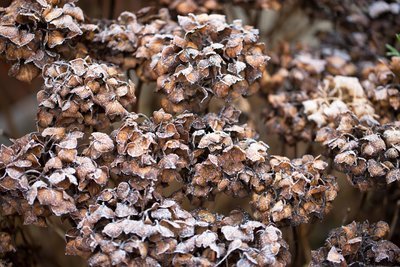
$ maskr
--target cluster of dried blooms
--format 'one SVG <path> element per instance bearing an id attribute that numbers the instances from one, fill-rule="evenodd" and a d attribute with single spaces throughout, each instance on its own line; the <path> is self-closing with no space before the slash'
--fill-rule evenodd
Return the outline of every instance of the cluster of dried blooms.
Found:
<path id="1" fill-rule="evenodd" d="M 184 113 L 175 117 L 162 110 L 155 112 L 152 118 L 141 123 L 137 122 L 139 116 L 132 113 L 116 132 L 116 140 L 118 155 L 111 165 L 111 172 L 119 176 L 138 177 L 138 184 L 148 184 L 148 180 L 158 181 L 161 185 L 168 185 L 178 180 L 183 186 L 172 196 L 181 202 L 183 196 L 189 197 L 192 204 L 200 203 L 206 199 L 210 200 L 217 194 L 223 192 L 234 197 L 244 197 L 253 193 L 254 217 L 267 223 L 271 222 L 296 225 L 307 222 L 314 217 L 321 218 L 329 210 L 338 190 L 335 178 L 323 174 L 328 164 L 309 155 L 293 160 L 276 156 L 269 156 L 267 152 L 268 146 L 262 142 L 254 140 L 254 132 L 245 125 L 238 125 L 237 120 L 240 113 L 232 108 L 226 108 L 218 115 L 211 113 L 201 117 L 191 113 Z M 151 131 L 157 129 L 156 133 Z"/>
<path id="2" fill-rule="evenodd" d="M 332 201 L 337 197 L 338 186 L 334 177 L 322 174 L 328 164 L 320 159 L 316 159 L 310 155 L 306 155 L 301 158 L 290 160 L 286 157 L 272 156 L 270 162 L 270 170 L 266 168 L 266 176 L 256 189 L 253 195 L 251 204 L 255 210 L 254 217 L 264 222 L 274 222 L 280 225 L 297 225 L 303 223 L 308 223 L 311 219 L 316 218 L 321 219 L 332 207 Z"/>
<path id="3" fill-rule="evenodd" d="M 210 198 L 218 192 L 225 192 L 232 195 L 242 197 L 247 195 L 250 189 L 249 183 L 257 178 L 257 166 L 265 162 L 267 146 L 262 142 L 254 140 L 254 131 L 245 125 L 238 125 L 237 122 L 240 112 L 230 107 L 222 110 L 219 115 L 210 113 L 202 117 L 192 113 L 186 112 L 175 117 L 161 110 L 154 112 L 153 117 L 141 123 L 138 115 L 134 113 L 128 116 L 119 129 L 116 130 L 116 142 L 118 155 L 112 164 L 112 171 L 119 175 L 138 176 L 142 179 L 157 180 L 162 184 L 167 185 L 175 181 L 181 182 L 186 195 L 197 198 Z"/>
<path id="4" fill-rule="evenodd" d="M 388 223 L 381 221 L 370 225 L 367 221 L 362 223 L 353 222 L 350 224 L 333 230 L 329 235 L 324 246 L 312 252 L 312 260 L 309 266 L 348 266 L 352 265 L 361 266 L 398 266 L 400 263 L 400 248 L 393 243 L 385 239 L 389 231 Z"/>
<path id="5" fill-rule="evenodd" d="M 2 146 L 0 152 L 0 171 L 1 175 L 0 183 L 1 192 L 0 201 L 1 214 L 8 215 L 18 214 L 22 216 L 25 224 L 46 225 L 45 218 L 53 214 L 59 216 L 66 215 L 70 216 L 78 210 L 76 206 L 85 205 L 87 200 L 100 191 L 106 184 L 108 180 L 108 167 L 98 165 L 92 158 L 85 155 L 90 153 L 86 150 L 78 152 L 78 145 L 84 134 L 78 131 L 68 131 L 64 128 L 52 128 L 48 127 L 40 134 L 32 133 L 18 139 L 9 147 Z M 109 136 L 103 133 L 93 132 L 90 146 L 102 152 L 107 152 L 113 149 L 114 145 Z"/>
<path id="6" fill-rule="evenodd" d="M 326 167 L 326 163 L 307 155 L 301 159 L 290 162 L 287 158 L 269 157 L 266 152 L 268 147 L 262 142 L 258 142 L 253 139 L 254 133 L 251 129 L 237 123 L 240 112 L 232 108 L 226 108 L 218 115 L 210 113 L 203 117 L 190 113 L 184 113 L 175 117 L 161 110 L 154 113 L 153 117 L 140 122 L 138 114 L 131 113 L 111 137 L 104 133 L 96 132 L 91 134 L 91 141 L 89 145 L 83 145 L 80 141 L 84 136 L 83 132 L 72 131 L 67 128 L 47 128 L 40 134 L 31 134 L 15 141 L 14 146 L 2 148 L 1 170 L 4 174 L 1 180 L 3 191 L 1 199 L 2 209 L 5 214 L 21 214 L 27 224 L 45 225 L 44 218 L 52 214 L 59 216 L 68 216 L 75 220 L 84 220 L 87 209 L 91 210 L 92 198 L 102 198 L 97 193 L 107 184 L 110 175 L 116 179 L 129 179 L 137 194 L 142 191 L 155 193 L 149 200 L 165 201 L 160 194 L 162 187 L 177 180 L 183 184 L 182 191 L 174 193 L 174 201 L 181 201 L 183 195 L 189 196 L 195 205 L 194 199 L 207 199 L 221 191 L 241 198 L 254 191 L 255 218 L 266 223 L 275 222 L 282 224 L 297 224 L 307 222 L 314 217 L 320 218 L 328 211 L 338 189 L 334 177 L 322 177 L 321 173 Z M 248 249 L 240 246 L 233 250 L 248 251 L 249 262 L 259 261 L 271 265 L 275 259 L 256 256 L 260 248 Z M 208 261 L 225 261 L 229 257 L 222 252 L 231 253 L 229 243 L 224 250 L 214 251 L 218 256 L 212 256 Z M 104 255 L 88 260 L 92 265 L 103 264 Z M 260 249 L 270 256 L 272 247 Z M 259 241 L 269 246 L 269 237 L 265 237 L 267 241 Z M 179 262 L 185 260 L 175 256 L 174 261 Z M 256 223 L 262 227 L 267 227 L 261 223 Z M 284 256 L 284 261 L 288 261 L 288 256 Z M 217 229 L 211 228 L 214 232 L 218 233 Z M 291 182 L 297 186 L 290 187 Z M 82 152 L 78 147 L 85 148 Z M 111 190 L 106 189 L 104 194 Z"/>
<path id="7" fill-rule="evenodd" d="M 319 86 L 318 91 L 313 98 L 302 102 L 304 108 L 304 112 L 307 116 L 308 122 L 313 122 L 317 129 L 319 129 L 327 125 L 334 125 L 338 117 L 339 116 L 347 112 L 351 113 L 357 118 L 362 118 L 366 120 L 374 120 L 375 112 L 373 105 L 368 99 L 365 92 L 357 78 L 345 76 L 326 77 Z"/>
<path id="8" fill-rule="evenodd" d="M 304 1 L 305 9 L 308 10 L 309 17 L 321 17 L 324 19 L 328 19 L 333 22 L 335 30 L 322 39 L 323 43 L 349 51 L 353 60 L 374 59 L 379 55 L 383 55 L 386 51 L 385 45 L 394 43 L 396 35 L 400 26 L 400 22 L 398 18 L 400 7 L 400 2 L 389 0 L 382 0 L 376 1 L 374 0 L 352 1 L 347 0 L 341 3 L 333 0 Z"/>
<path id="9" fill-rule="evenodd" d="M 0 56 L 4 56 L 6 60 L 13 63 L 13 65 L 9 72 L 13 76 L 22 81 L 30 81 L 39 74 L 44 65 L 53 61 L 58 58 L 60 53 L 66 54 L 71 53 L 70 49 L 67 44 L 68 40 L 82 34 L 79 24 L 85 19 L 82 10 L 78 7 L 76 7 L 73 0 L 48 1 L 42 0 L 15 0 L 8 7 L 0 8 Z"/>
<path id="10" fill-rule="evenodd" d="M 78 224 L 76 229 L 68 233 L 67 253 L 73 255 L 80 255 L 88 258 L 89 266 L 124 266 L 128 265 L 139 266 L 215 266 L 224 262 L 235 263 L 239 266 L 275 266 L 288 264 L 290 260 L 287 245 L 282 239 L 281 232 L 273 226 L 268 226 L 256 221 L 249 220 L 247 215 L 233 211 L 230 216 L 221 216 L 202 210 L 191 213 L 183 209 L 174 200 L 164 199 L 150 187 L 144 189 L 134 181 L 120 183 L 113 189 L 107 189 L 100 193 L 96 201 L 87 211 L 83 212 L 84 216 Z"/>
<path id="11" fill-rule="evenodd" d="M 293 144 L 299 141 L 312 141 L 315 135 L 316 124 L 310 122 L 307 117 L 306 108 L 303 103 L 309 100 L 319 99 L 319 103 L 331 99 L 330 92 L 321 92 L 320 84 L 325 77 L 336 75 L 353 75 L 356 70 L 355 65 L 350 62 L 348 55 L 341 53 L 314 54 L 300 49 L 291 47 L 287 44 L 283 44 L 280 49 L 279 54 L 272 54 L 269 73 L 263 77 L 261 82 L 263 90 L 267 95 L 268 102 L 269 106 L 266 110 L 266 124 L 268 132 L 279 134 L 288 144 Z M 322 88 L 328 91 L 332 88 Z"/>
<path id="12" fill-rule="evenodd" d="M 362 71 L 362 84 L 370 100 L 373 104 L 380 119 L 378 120 L 382 123 L 389 123 L 399 119 L 398 115 L 400 107 L 400 89 L 399 85 L 400 81 L 400 57 L 392 57 L 390 61 L 382 59 L 375 65 L 365 67 Z"/>
<path id="13" fill-rule="evenodd" d="M 208 100 L 213 95 L 228 101 L 239 96 L 251 94 L 258 90 L 258 83 L 254 82 L 260 78 L 268 59 L 264 52 L 264 45 L 258 42 L 258 31 L 250 26 L 242 26 L 242 22 L 238 20 L 229 25 L 226 21 L 225 16 L 213 14 L 212 15 L 203 14 L 199 15 L 178 16 L 179 25 L 182 29 L 182 36 L 174 36 L 171 44 L 164 47 L 159 55 L 159 59 L 155 66 L 155 71 L 159 76 L 156 87 L 168 96 L 162 104 L 167 111 L 180 112 L 185 110 L 202 111 L 207 107 Z"/>
<path id="14" fill-rule="evenodd" d="M 393 57 L 390 62 L 379 62 L 375 65 L 367 64 L 353 65 L 343 54 L 325 55 L 316 58 L 304 52 L 293 56 L 289 48 L 285 45 L 279 59 L 272 57 L 272 62 L 276 64 L 270 75 L 263 78 L 262 82 L 266 91 L 270 105 L 267 109 L 267 127 L 270 132 L 281 134 L 289 144 L 294 144 L 299 141 L 316 141 L 328 149 L 337 169 L 347 174 L 351 183 L 362 190 L 371 189 L 378 185 L 390 184 L 398 180 L 398 154 L 396 137 L 398 133 L 398 125 L 392 122 L 397 119 L 397 110 L 399 58 Z M 360 78 L 350 77 L 350 75 L 359 75 Z"/>
<path id="15" fill-rule="evenodd" d="M 341 115 L 336 128 L 324 127 L 318 131 L 316 141 L 320 142 L 327 146 L 334 154 L 334 162 L 338 170 L 345 172 L 352 184 L 363 190 L 370 189 L 378 185 L 383 185 L 392 183 L 400 180 L 399 161 L 400 157 L 398 148 L 400 143 L 400 127 L 397 123 L 393 123 L 381 125 L 375 120 L 368 118 L 359 119 L 352 113 L 348 112 Z"/>
<path id="16" fill-rule="evenodd" d="M 101 63 L 92 62 L 89 58 L 84 59 L 79 58 L 69 61 L 57 61 L 44 67 L 43 72 L 44 83 L 43 88 L 37 95 L 39 106 L 37 119 L 39 128 L 44 129 L 48 127 L 68 127 L 74 129 L 84 130 L 84 127 L 92 127 L 95 129 L 107 129 L 116 118 L 120 118 L 128 113 L 127 109 L 136 101 L 134 85 L 130 82 L 126 82 L 120 70 L 114 66 Z"/>
<path id="17" fill-rule="evenodd" d="M 135 14 L 128 12 L 122 12 L 116 21 L 98 20 L 94 20 L 89 24 L 82 24 L 82 29 L 85 35 L 80 42 L 82 49 L 92 57 L 121 66 L 124 69 L 135 69 L 139 77 L 144 80 L 156 80 L 157 76 L 154 75 L 154 67 L 150 67 L 152 61 L 152 57 L 161 51 L 161 50 L 173 37 L 180 30 L 175 21 L 171 20 L 168 10 L 162 9 L 156 13 L 151 9 L 144 9 Z"/>

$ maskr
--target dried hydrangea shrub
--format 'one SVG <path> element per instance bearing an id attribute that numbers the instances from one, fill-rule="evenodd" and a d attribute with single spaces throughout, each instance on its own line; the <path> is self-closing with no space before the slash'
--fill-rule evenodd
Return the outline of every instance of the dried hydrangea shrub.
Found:
<path id="1" fill-rule="evenodd" d="M 361 190 L 365 190 L 380 186 L 384 186 L 400 180 L 399 159 L 400 159 L 398 147 L 400 142 L 400 129 L 398 123 L 393 123 L 381 125 L 375 120 L 368 118 L 359 119 L 349 112 L 340 116 L 335 127 L 324 127 L 318 131 L 316 141 L 320 142 L 332 151 L 336 168 L 341 171 L 346 173 L 350 182 Z"/>
<path id="2" fill-rule="evenodd" d="M 266 95 L 268 102 L 268 106 L 265 111 L 266 123 L 268 132 L 277 134 L 286 140 L 285 142 L 292 145 L 299 141 L 311 142 L 315 136 L 316 125 L 308 120 L 304 109 L 303 102 L 314 99 L 320 98 L 319 86 L 322 82 L 323 78 L 329 75 L 353 75 L 357 67 L 349 61 L 349 57 L 345 55 L 336 53 L 326 54 L 319 55 L 317 52 L 311 53 L 301 47 L 294 48 L 285 43 L 280 47 L 279 51 L 272 54 L 272 58 L 269 65 L 269 73 L 263 76 L 261 82 L 263 90 Z"/>
<path id="3" fill-rule="evenodd" d="M 38 93 L 37 97 L 39 104 L 39 109 L 37 117 L 39 129 L 53 126 L 84 130 L 91 126 L 95 129 L 107 129 L 111 123 L 119 119 L 128 113 L 126 109 L 136 102 L 135 89 L 133 84 L 124 80 L 123 75 L 117 67 L 102 63 L 92 62 L 89 58 L 83 59 L 80 58 L 69 61 L 57 61 L 52 64 L 45 66 L 43 73 L 44 82 L 43 89 Z"/>
<path id="4" fill-rule="evenodd" d="M 84 134 L 78 131 L 69 132 L 64 128 L 47 128 L 40 134 L 32 133 L 16 140 L 10 147 L 2 146 L 0 152 L 0 170 L 1 176 L 0 183 L 1 191 L 0 202 L 2 214 L 9 215 L 17 213 L 23 216 L 25 224 L 32 224 L 45 225 L 45 218 L 53 214 L 57 216 L 70 215 L 77 212 L 77 207 L 82 205 L 105 186 L 108 180 L 108 168 L 100 166 L 90 157 L 85 155 L 90 153 L 78 151 L 78 145 Z M 114 147 L 110 137 L 102 133 L 92 133 L 93 139 L 90 144 L 93 149 L 97 149 L 98 153 L 104 153 L 112 151 Z"/>
<path id="5" fill-rule="evenodd" d="M 362 71 L 363 80 L 362 84 L 368 95 L 368 97 L 372 102 L 376 108 L 376 111 L 380 117 L 380 123 L 388 123 L 394 120 L 398 120 L 398 117 L 400 106 L 400 57 L 392 57 L 390 61 L 388 61 L 381 59 L 374 65 L 365 67 Z"/>
<path id="6" fill-rule="evenodd" d="M 20 80 L 29 82 L 39 74 L 44 65 L 57 59 L 60 46 L 66 45 L 67 41 L 77 36 L 82 34 L 79 24 L 84 20 L 83 12 L 80 8 L 75 6 L 74 1 L 70 0 L 64 1 L 24 0 L 17 0 L 11 2 L 10 6 L 0 8 L 0 56 L 4 55 L 7 61 L 14 63 L 9 72 L 13 76 Z M 63 50 L 63 52 L 71 52 Z"/>
<path id="7" fill-rule="evenodd" d="M 398 266 L 400 263 L 400 248 L 393 243 L 385 239 L 389 231 L 389 227 L 387 223 L 382 221 L 372 224 L 367 221 L 362 223 L 353 222 L 352 223 L 333 230 L 325 242 L 325 246 L 313 251 L 312 252 L 312 260 L 309 266 Z"/>
<path id="8" fill-rule="evenodd" d="M 231 24 L 227 23 L 223 15 L 212 15 L 202 14 L 196 16 L 192 14 L 188 16 L 178 16 L 178 22 L 182 30 L 181 36 L 175 36 L 170 45 L 163 48 L 155 68 L 159 76 L 157 80 L 157 87 L 167 96 L 162 103 L 165 110 L 180 113 L 185 110 L 200 111 L 206 109 L 208 100 L 214 95 L 227 101 L 242 95 L 250 95 L 258 89 L 258 85 L 255 81 L 260 78 L 268 57 L 263 53 L 264 45 L 258 42 L 258 31 L 250 26 L 243 26 L 238 19 Z"/>
<path id="9" fill-rule="evenodd" d="M 237 262 L 238 266 L 275 266 L 290 263 L 290 254 L 279 230 L 272 225 L 267 226 L 259 222 L 248 220 L 244 214 L 237 212 L 227 217 L 215 215 L 203 210 L 194 212 L 194 215 L 183 209 L 174 201 L 170 199 L 162 199 L 151 187 L 137 190 L 135 181 L 119 183 L 114 189 L 107 189 L 100 194 L 95 204 L 91 205 L 76 229 L 68 234 L 67 254 L 87 256 L 89 266 L 111 266 L 140 265 L 159 266 L 163 265 L 178 266 L 213 266 L 226 262 Z"/>
<path id="10" fill-rule="evenodd" d="M 323 174 L 328 164 L 322 160 L 309 155 L 306 155 L 301 158 L 290 160 L 288 158 L 279 156 L 271 156 L 269 163 L 271 169 L 266 169 L 265 177 L 263 177 L 259 183 L 259 187 L 255 187 L 251 202 L 254 212 L 253 216 L 257 219 L 265 223 L 273 222 L 279 225 L 298 225 L 302 223 L 307 223 L 314 218 L 321 219 L 332 207 L 332 201 L 336 198 L 339 187 L 334 176 Z"/>

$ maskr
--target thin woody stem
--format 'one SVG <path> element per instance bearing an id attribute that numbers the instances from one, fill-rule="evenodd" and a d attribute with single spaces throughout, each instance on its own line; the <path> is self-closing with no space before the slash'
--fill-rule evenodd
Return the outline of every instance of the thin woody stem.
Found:
<path id="1" fill-rule="evenodd" d="M 390 232 L 388 238 L 388 240 L 391 240 L 393 236 L 396 229 L 396 226 L 398 221 L 400 206 L 400 200 L 398 200 L 396 204 L 395 211 L 395 212 L 392 219 L 390 226 Z"/>
<path id="2" fill-rule="evenodd" d="M 143 85 L 143 81 L 140 79 L 139 79 L 137 84 L 136 95 L 136 102 L 133 108 L 133 112 L 137 113 L 139 112 L 140 100 L 141 93 Z"/>

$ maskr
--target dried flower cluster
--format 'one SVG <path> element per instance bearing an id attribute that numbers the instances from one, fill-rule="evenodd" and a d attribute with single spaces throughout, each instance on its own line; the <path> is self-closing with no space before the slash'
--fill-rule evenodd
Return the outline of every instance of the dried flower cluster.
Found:
<path id="1" fill-rule="evenodd" d="M 289 263 L 290 259 L 286 244 L 282 239 L 281 231 L 272 226 L 267 226 L 259 222 L 246 219 L 246 215 L 240 212 L 234 212 L 229 216 L 225 217 L 212 214 L 205 210 L 198 211 L 191 213 L 182 209 L 174 200 L 164 199 L 150 188 L 141 188 L 134 181 L 120 183 L 113 189 L 107 189 L 100 194 L 95 204 L 91 205 L 78 225 L 76 231 L 68 232 L 69 240 L 67 247 L 67 253 L 89 256 L 88 262 L 90 266 L 123 266 L 127 265 L 142 266 L 159 266 L 163 265 L 174 266 L 212 266 L 220 264 L 225 261 L 234 262 L 239 266 L 275 266 Z"/>
<path id="2" fill-rule="evenodd" d="M 43 128 L 56 126 L 59 127 L 68 127 L 83 130 L 83 126 L 92 127 L 95 129 L 107 129 L 116 118 L 121 118 L 128 112 L 127 108 L 136 102 L 135 89 L 133 84 L 124 80 L 123 75 L 119 69 L 111 65 L 96 63 L 88 59 L 78 58 L 67 62 L 63 61 L 57 61 L 50 65 L 46 65 L 43 71 L 44 84 L 43 89 L 38 94 L 39 109 L 38 114 L 38 127 Z"/>
<path id="3" fill-rule="evenodd" d="M 361 118 L 371 120 L 373 120 L 375 116 L 375 111 L 373 105 L 368 99 L 358 79 L 354 77 L 340 76 L 335 76 L 333 77 L 329 77 L 324 80 L 321 85 L 318 92 L 313 99 L 303 101 L 304 112 L 307 116 L 308 120 L 316 125 L 317 129 L 329 125 L 334 125 L 335 122 L 339 115 L 350 111 L 356 118 Z"/>
<path id="4" fill-rule="evenodd" d="M 139 77 L 144 80 L 155 80 L 157 76 L 154 76 L 153 70 L 150 66 L 154 55 L 160 52 L 163 47 L 167 44 L 180 29 L 175 22 L 171 20 L 168 11 L 162 9 L 157 13 L 151 10 L 146 10 L 136 15 L 130 12 L 124 12 L 114 21 L 95 20 L 90 24 L 83 24 L 82 28 L 85 35 L 81 43 L 85 48 L 84 50 L 92 57 L 116 64 L 125 69 L 136 69 Z"/>
<path id="5" fill-rule="evenodd" d="M 179 24 L 182 29 L 182 37 L 175 35 L 170 45 L 163 48 L 155 67 L 156 72 L 160 75 L 157 81 L 157 86 L 167 97 L 162 106 L 168 111 L 179 112 L 190 110 L 200 111 L 205 109 L 211 94 L 228 101 L 242 95 L 249 95 L 258 90 L 258 84 L 254 82 L 260 78 L 268 57 L 263 53 L 264 45 L 258 42 L 258 31 L 249 26 L 242 26 L 241 21 L 235 21 L 231 24 L 227 23 L 223 15 L 209 15 L 204 14 L 196 16 L 192 15 L 178 17 Z"/>
<path id="6" fill-rule="evenodd" d="M 317 141 L 321 142 L 334 152 L 334 161 L 337 168 L 341 171 L 347 173 L 350 181 L 362 190 L 366 190 L 379 185 L 389 184 L 400 180 L 400 171 L 398 168 L 399 153 L 398 146 L 400 142 L 400 129 L 398 124 L 390 124 L 380 125 L 377 121 L 366 118 L 359 120 L 351 113 L 347 113 L 341 115 L 337 128 L 332 129 L 328 127 L 322 128 L 317 135 Z"/>
<path id="7" fill-rule="evenodd" d="M 299 141 L 310 141 L 314 140 L 328 149 L 338 170 L 347 174 L 351 183 L 362 190 L 371 189 L 378 185 L 386 185 L 398 180 L 397 176 L 398 154 L 396 138 L 398 128 L 397 123 L 390 123 L 397 118 L 397 111 L 396 101 L 398 81 L 398 58 L 393 57 L 390 64 L 382 62 L 372 66 L 365 64 L 355 65 L 338 56 L 324 56 L 324 58 L 314 58 L 307 54 L 292 56 L 288 47 L 284 47 L 281 57 L 274 73 L 263 79 L 271 106 L 267 110 L 267 126 L 270 132 L 282 134 L 288 143 L 293 144 Z M 348 75 L 356 75 L 357 68 L 362 70 L 360 79 Z M 392 130 L 393 135 L 388 136 L 389 132 L 384 132 Z"/>
<path id="8" fill-rule="evenodd" d="M 325 77 L 332 75 L 353 75 L 355 71 L 355 66 L 351 63 L 346 55 L 326 54 L 328 55 L 314 55 L 308 52 L 302 51 L 289 47 L 287 43 L 281 47 L 280 55 L 273 55 L 271 60 L 272 66 L 272 70 L 269 75 L 264 76 L 262 81 L 263 89 L 268 95 L 269 106 L 266 111 L 266 125 L 269 132 L 278 134 L 290 144 L 303 140 L 308 142 L 313 140 L 315 133 L 316 125 L 308 120 L 306 107 L 302 103 L 309 100 L 321 102 L 332 99 L 329 94 L 336 94 L 329 92 L 331 88 L 325 88 L 323 94 L 319 86 Z M 336 91 L 341 90 L 337 88 Z"/>
<path id="9" fill-rule="evenodd" d="M 324 43 L 341 49 L 349 51 L 353 60 L 375 59 L 377 55 L 383 55 L 386 49 L 385 44 L 394 44 L 395 36 L 398 31 L 400 24 L 398 16 L 400 5 L 397 1 L 385 0 L 373 1 L 375 0 L 364 0 L 360 2 L 348 1 L 344 1 L 341 5 L 336 1 L 326 0 L 318 1 L 305 1 L 304 4 L 312 17 L 318 17 L 327 18 L 331 20 L 335 26 L 335 31 L 329 34 L 326 38 L 322 38 Z"/>
<path id="10" fill-rule="evenodd" d="M 32 133 L 14 141 L 13 146 L 1 148 L 0 170 L 1 174 L 0 184 L 1 190 L 1 212 L 5 215 L 19 214 L 23 216 L 25 224 L 33 224 L 45 226 L 45 218 L 52 214 L 59 216 L 68 214 L 70 216 L 77 211 L 77 207 L 99 191 L 108 182 L 108 171 L 106 167 L 100 166 L 92 159 L 84 154 L 88 152 L 78 152 L 78 144 L 84 133 L 76 131 L 68 131 L 64 128 L 47 128 L 40 134 Z M 115 147 L 109 136 L 103 133 L 93 132 L 93 141 L 89 144 L 99 151 L 104 152 L 111 151 Z"/>
<path id="11" fill-rule="evenodd" d="M 31 134 L 15 141 L 14 146 L 2 148 L 2 169 L 3 175 L 1 186 L 4 190 L 2 197 L 3 213 L 10 214 L 18 213 L 24 216 L 25 223 L 45 225 L 44 218 L 50 214 L 69 216 L 74 220 L 85 220 L 86 209 L 91 210 L 93 197 L 102 198 L 102 194 L 110 193 L 109 188 L 99 195 L 99 190 L 107 184 L 109 177 L 107 165 L 111 167 L 110 175 L 119 179 L 130 179 L 131 186 L 136 190 L 134 195 L 144 192 L 154 192 L 155 196 L 150 197 L 149 201 L 164 201 L 156 184 L 168 184 L 177 180 L 185 184 L 182 188 L 184 194 L 200 199 L 209 197 L 219 192 L 224 192 L 241 198 L 254 190 L 258 192 L 254 197 L 255 217 L 267 223 L 276 222 L 295 225 L 306 222 L 313 217 L 321 218 L 329 209 L 330 203 L 336 196 L 337 186 L 333 177 L 320 177 L 327 164 L 320 160 L 315 160 L 310 156 L 290 162 L 286 159 L 277 157 L 269 158 L 266 144 L 253 140 L 254 132 L 250 129 L 236 124 L 240 113 L 232 108 L 226 108 L 218 115 L 210 113 L 204 117 L 197 116 L 192 113 L 185 113 L 176 117 L 161 110 L 154 113 L 153 119 L 140 122 L 137 114 L 130 114 L 119 129 L 115 131 L 115 142 L 106 134 L 98 132 L 91 133 L 92 140 L 87 148 L 80 152 L 78 150 L 79 141 L 83 136 L 82 132 L 72 132 L 66 128 L 46 128 L 41 135 Z M 245 248 L 240 246 L 233 250 L 247 251 L 250 262 L 258 261 L 264 264 L 272 264 L 278 257 L 279 247 L 275 254 L 264 246 L 276 246 L 269 243 L 269 236 L 264 242 L 263 248 Z M 90 265 L 102 265 L 111 260 L 112 265 L 118 265 L 121 261 L 98 254 L 89 260 Z M 216 251 L 211 248 L 218 255 L 206 260 L 212 262 L 227 259 L 231 249 L 227 243 L 225 250 Z M 178 191 L 173 195 L 178 201 L 182 201 L 182 195 Z M 264 257 L 255 256 L 260 249 L 266 253 Z M 69 248 L 73 251 L 82 250 L 87 253 L 87 248 Z M 176 257 L 170 260 L 179 262 L 185 260 Z M 297 168 L 303 164 L 307 167 L 303 171 Z M 289 261 L 286 253 L 281 261 Z M 267 226 L 258 222 L 256 228 Z M 161 262 L 167 261 L 152 255 Z M 299 185 L 290 188 L 291 183 Z M 141 208 L 146 204 L 138 204 Z M 269 259 L 271 252 L 274 257 Z"/>
<path id="12" fill-rule="evenodd" d="M 15 0 L 7 8 L 0 8 L 0 56 L 5 56 L 6 60 L 11 61 L 13 65 L 9 72 L 13 76 L 22 81 L 30 81 L 39 74 L 44 65 L 53 61 L 59 57 L 59 53 L 70 53 L 69 49 L 66 50 L 59 46 L 65 46 L 69 40 L 83 33 L 78 24 L 85 19 L 81 8 L 75 6 L 74 1 L 70 0 L 56 1 L 32 0 Z"/>
<path id="13" fill-rule="evenodd" d="M 362 84 L 369 98 L 373 104 L 379 117 L 381 123 L 390 123 L 391 121 L 398 120 L 398 111 L 400 107 L 400 89 L 399 85 L 400 79 L 400 57 L 392 57 L 390 62 L 382 60 L 371 67 L 365 67 L 362 72 L 363 79 Z"/>
<path id="14" fill-rule="evenodd" d="M 388 224 L 382 221 L 370 225 L 367 221 L 362 223 L 353 222 L 350 224 L 333 230 L 326 241 L 324 246 L 312 252 L 312 261 L 309 266 L 346 266 L 350 265 L 365 266 L 398 266 L 400 263 L 400 248 L 393 243 L 384 239 L 389 232 L 389 228 Z"/>
<path id="15" fill-rule="evenodd" d="M 329 212 L 332 206 L 331 202 L 337 197 L 338 186 L 334 177 L 321 174 L 328 165 L 320 159 L 314 159 L 311 155 L 306 155 L 299 159 L 290 160 L 285 157 L 272 156 L 270 161 L 271 171 L 267 173 L 263 181 L 267 186 L 261 183 L 260 188 L 256 188 L 256 192 L 252 197 L 252 204 L 255 210 L 254 217 L 265 222 L 274 222 L 283 225 L 287 224 L 296 225 L 303 223 L 307 223 L 313 218 L 322 218 L 325 213 Z"/>
<path id="16" fill-rule="evenodd" d="M 139 176 L 139 179 L 156 180 L 167 185 L 177 181 L 181 182 L 184 195 L 188 196 L 193 204 L 197 203 L 203 199 L 211 199 L 218 193 L 222 192 L 235 197 L 245 197 L 254 191 L 253 200 L 255 212 L 254 216 L 262 221 L 296 225 L 302 223 L 308 222 L 310 218 L 316 217 L 321 218 L 328 211 L 336 195 L 338 188 L 334 177 L 322 175 L 328 164 L 309 155 L 292 161 L 286 158 L 271 156 L 267 154 L 267 145 L 252 138 L 254 134 L 246 125 L 241 126 L 236 124 L 239 112 L 231 108 L 226 108 L 218 115 L 210 113 L 203 117 L 199 117 L 191 113 L 185 113 L 175 118 L 162 110 L 155 112 L 152 119 L 142 124 L 137 123 L 138 115 L 131 115 L 116 132 L 117 149 L 119 154 L 112 164 L 117 175 Z M 178 199 L 182 199 L 182 194 L 178 190 L 174 196 Z M 148 130 L 157 129 L 155 133 Z"/>

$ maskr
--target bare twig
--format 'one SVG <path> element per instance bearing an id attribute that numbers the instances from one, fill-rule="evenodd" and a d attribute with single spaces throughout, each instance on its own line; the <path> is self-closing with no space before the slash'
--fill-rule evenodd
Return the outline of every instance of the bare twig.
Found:
<path id="1" fill-rule="evenodd" d="M 301 246 L 302 248 L 306 263 L 309 263 L 311 260 L 311 250 L 309 242 L 307 235 L 308 229 L 309 228 L 308 226 L 303 224 L 304 225 L 300 225 L 298 228 L 300 239 Z"/>
<path id="2" fill-rule="evenodd" d="M 391 240 L 396 229 L 396 226 L 398 221 L 400 206 L 400 200 L 398 200 L 396 204 L 396 206 L 394 214 L 390 225 L 390 232 L 388 238 L 388 240 Z"/>
<path id="3" fill-rule="evenodd" d="M 115 0 L 110 0 L 109 5 L 109 14 L 108 16 L 110 20 L 114 18 L 115 6 Z"/>

